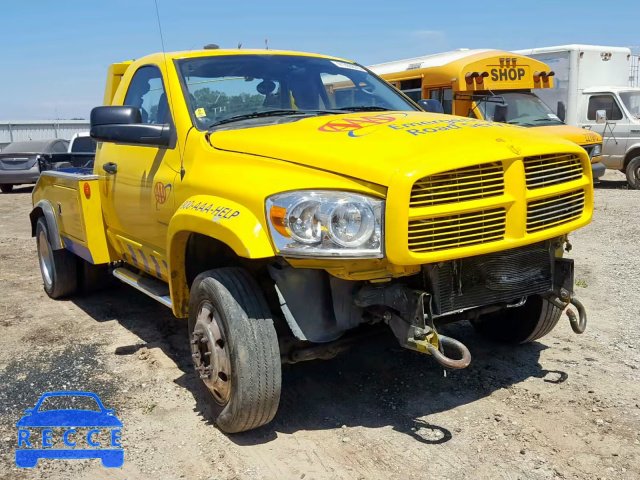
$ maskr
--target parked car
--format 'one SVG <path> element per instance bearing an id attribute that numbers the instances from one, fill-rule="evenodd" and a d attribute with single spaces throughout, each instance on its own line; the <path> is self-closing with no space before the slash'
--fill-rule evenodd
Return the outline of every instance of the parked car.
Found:
<path id="1" fill-rule="evenodd" d="M 69 141 L 61 139 L 42 140 L 14 142 L 6 146 L 0 153 L 0 190 L 4 193 L 10 193 L 15 185 L 36 183 L 42 170 L 41 160 L 47 160 L 52 169 L 63 168 L 69 165 L 53 155 L 58 154 L 67 154 Z"/>

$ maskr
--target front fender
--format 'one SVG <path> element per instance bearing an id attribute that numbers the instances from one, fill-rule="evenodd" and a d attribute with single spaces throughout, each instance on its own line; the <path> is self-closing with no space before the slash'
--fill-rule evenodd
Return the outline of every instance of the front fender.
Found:
<path id="1" fill-rule="evenodd" d="M 190 198 L 179 207 L 169 223 L 168 232 L 169 283 L 174 313 L 177 317 L 185 317 L 187 313 L 189 290 L 186 277 L 184 261 L 187 242 L 191 234 L 196 233 L 216 239 L 228 246 L 240 257 L 256 259 L 271 257 L 275 255 L 270 239 L 261 222 L 250 209 L 240 204 L 220 197 L 208 195 L 197 195 Z"/>

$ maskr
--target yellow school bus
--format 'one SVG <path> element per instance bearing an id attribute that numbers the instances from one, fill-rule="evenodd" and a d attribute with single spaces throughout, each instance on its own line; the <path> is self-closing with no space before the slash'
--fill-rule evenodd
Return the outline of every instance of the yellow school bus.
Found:
<path id="1" fill-rule="evenodd" d="M 591 157 L 594 180 L 604 174 L 606 168 L 600 163 L 602 152 L 602 138 L 599 134 L 580 128 L 566 125 L 544 102 L 533 93 L 532 89 L 554 89 L 554 72 L 543 62 L 524 56 L 505 51 L 481 49 L 455 51 L 396 61 L 370 66 L 371 70 L 386 80 L 416 102 L 425 99 L 438 100 L 442 105 L 444 113 L 528 127 L 556 134 L 585 148 Z"/>

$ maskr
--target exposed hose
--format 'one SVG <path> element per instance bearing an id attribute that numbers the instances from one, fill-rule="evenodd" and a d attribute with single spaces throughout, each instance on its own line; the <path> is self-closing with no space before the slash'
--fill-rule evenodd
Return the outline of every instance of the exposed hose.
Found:
<path id="1" fill-rule="evenodd" d="M 430 353 L 437 362 L 444 366 L 454 369 L 462 369 L 468 367 L 471 361 L 471 354 L 467 347 L 459 341 L 450 337 L 439 335 L 438 339 L 444 350 L 445 347 L 449 349 L 454 350 L 458 353 L 461 358 L 456 360 L 446 356 L 433 344 L 429 343 L 427 347 Z"/>
<path id="2" fill-rule="evenodd" d="M 573 297 L 570 301 L 571 304 L 575 306 L 578 311 L 579 318 L 576 318 L 576 314 L 572 310 L 568 309 L 566 313 L 569 319 L 572 330 L 577 334 L 582 334 L 586 330 L 587 324 L 587 317 L 586 310 L 584 306 L 580 301 Z"/>

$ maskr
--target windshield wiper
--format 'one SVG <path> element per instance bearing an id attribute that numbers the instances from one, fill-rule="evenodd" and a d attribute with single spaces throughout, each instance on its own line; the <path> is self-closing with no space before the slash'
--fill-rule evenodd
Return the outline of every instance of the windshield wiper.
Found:
<path id="1" fill-rule="evenodd" d="M 337 110 L 346 111 L 391 111 L 391 109 L 389 108 L 377 106 L 353 106 L 351 107 L 342 107 L 337 109 Z"/>
<path id="2" fill-rule="evenodd" d="M 248 114 L 237 115 L 217 121 L 210 125 L 209 128 L 224 124 L 240 121 L 258 118 L 262 118 L 274 116 L 301 115 L 311 115 L 332 114 L 339 113 L 339 112 L 328 110 L 305 110 L 283 109 L 273 110 L 259 112 L 255 112 Z"/>
<path id="3" fill-rule="evenodd" d="M 552 118 L 539 118 L 532 121 L 537 122 L 555 122 L 564 123 L 560 121 L 560 120 Z"/>

